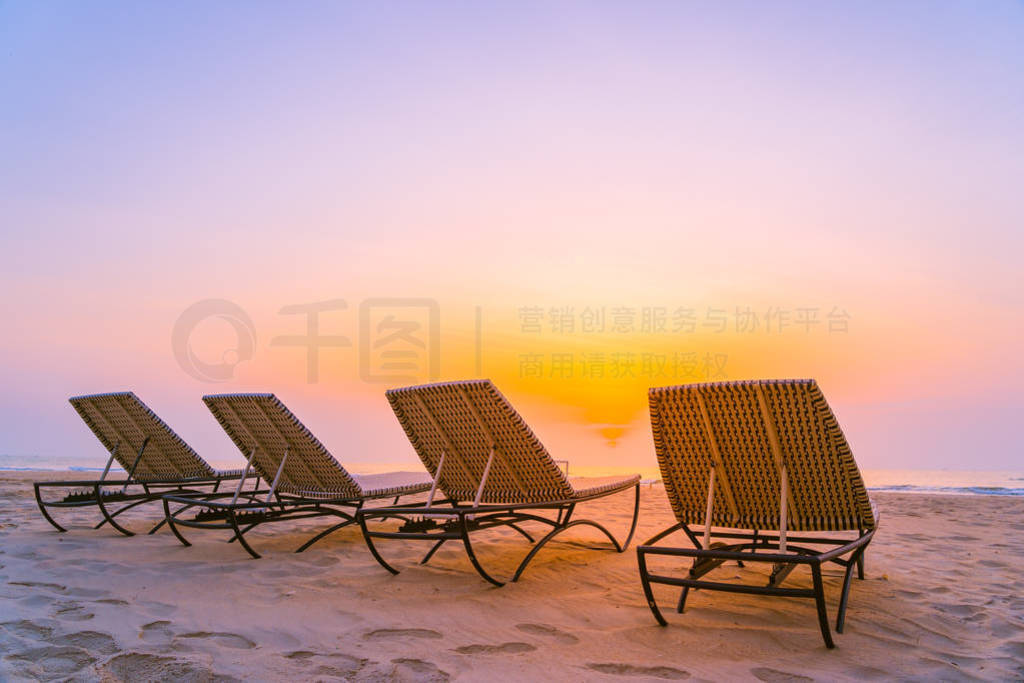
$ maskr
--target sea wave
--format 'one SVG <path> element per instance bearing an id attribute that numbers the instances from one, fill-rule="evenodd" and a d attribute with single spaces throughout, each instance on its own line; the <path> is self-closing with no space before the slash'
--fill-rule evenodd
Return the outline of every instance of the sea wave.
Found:
<path id="1" fill-rule="evenodd" d="M 1020 488 L 993 486 L 924 486 L 905 484 L 874 487 L 868 487 L 868 491 L 879 492 L 893 492 L 931 494 L 968 495 L 1017 496 L 1024 496 L 1024 488 Z"/>
<path id="2" fill-rule="evenodd" d="M 105 467 L 69 466 L 65 467 L 61 466 L 34 466 L 28 467 L 20 466 L 0 466 L 0 471 L 37 471 L 46 472 L 63 471 L 86 472 L 102 472 Z M 124 472 L 119 468 L 111 468 L 111 473 L 120 472 Z"/>

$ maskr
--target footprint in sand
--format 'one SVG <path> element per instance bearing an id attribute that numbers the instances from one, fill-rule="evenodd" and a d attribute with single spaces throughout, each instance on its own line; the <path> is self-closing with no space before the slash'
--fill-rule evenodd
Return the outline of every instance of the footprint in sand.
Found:
<path id="1" fill-rule="evenodd" d="M 67 589 L 67 596 L 75 598 L 98 598 L 109 595 L 110 591 L 100 589 L 82 588 L 83 587 L 76 588 L 72 587 Z"/>
<path id="2" fill-rule="evenodd" d="M 814 679 L 797 674 L 782 671 L 765 667 L 750 669 L 750 673 L 759 680 L 769 683 L 797 683 L 805 681 L 813 681 Z"/>
<path id="3" fill-rule="evenodd" d="M 649 667 L 632 665 L 620 663 L 588 663 L 587 668 L 604 674 L 635 677 L 653 678 L 671 680 L 682 680 L 690 677 L 689 672 L 682 670 L 664 666 Z"/>
<path id="4" fill-rule="evenodd" d="M 3 628 L 7 632 L 20 637 L 40 640 L 44 640 L 49 637 L 52 632 L 52 628 L 38 624 L 29 620 L 20 620 L 0 623 Z"/>
<path id="5" fill-rule="evenodd" d="M 114 638 L 107 634 L 95 631 L 82 631 L 55 637 L 46 638 L 47 642 L 57 646 L 82 648 L 90 653 L 106 655 L 114 654 L 120 650 Z"/>
<path id="6" fill-rule="evenodd" d="M 21 551 L 23 552 L 11 553 L 10 556 L 17 559 L 32 560 L 41 559 L 39 554 L 33 551 Z"/>
<path id="7" fill-rule="evenodd" d="M 450 675 L 433 664 L 422 660 L 406 658 L 392 659 L 393 668 L 389 676 L 389 680 L 404 681 L 413 681 L 429 683 L 442 683 L 450 680 Z"/>
<path id="8" fill-rule="evenodd" d="M 170 629 L 171 623 L 170 621 L 161 620 L 148 623 L 143 625 L 139 633 L 139 638 L 145 642 L 156 643 L 168 643 L 174 638 L 174 632 Z"/>
<path id="9" fill-rule="evenodd" d="M 309 651 L 296 651 L 283 655 L 287 659 L 298 662 L 304 665 L 314 665 L 318 667 L 303 676 L 307 678 L 329 677 L 350 680 L 355 677 L 366 664 L 368 660 L 341 653 L 320 653 Z"/>
<path id="10" fill-rule="evenodd" d="M 59 619 L 69 621 L 86 621 L 94 618 L 94 614 L 88 611 L 81 605 L 76 602 L 70 601 L 59 601 L 54 604 L 54 616 Z"/>
<path id="11" fill-rule="evenodd" d="M 977 560 L 977 564 L 987 567 L 992 568 L 1001 568 L 1007 566 L 1007 563 L 999 560 L 981 559 L 982 560 Z"/>
<path id="12" fill-rule="evenodd" d="M 361 667 L 351 668 L 342 667 L 323 664 L 316 667 L 317 668 L 309 672 L 310 678 L 318 680 L 328 679 L 351 680 L 359 671 Z"/>
<path id="13" fill-rule="evenodd" d="M 454 650 L 461 654 L 517 654 L 534 651 L 536 647 L 530 644 L 522 642 L 508 642 L 497 645 L 473 644 L 459 647 Z"/>
<path id="14" fill-rule="evenodd" d="M 36 595 L 22 598 L 17 601 L 19 605 L 30 608 L 37 608 L 47 606 L 54 602 L 53 598 L 41 595 Z"/>
<path id="15" fill-rule="evenodd" d="M 192 632 L 176 636 L 173 643 L 177 645 L 179 640 L 184 639 L 199 639 L 205 641 L 210 641 L 220 646 L 238 649 L 252 649 L 256 647 L 256 643 L 243 636 L 231 633 L 223 632 Z"/>
<path id="16" fill-rule="evenodd" d="M 30 674 L 32 678 L 43 679 L 61 678 L 74 674 L 97 661 L 89 653 L 82 649 L 75 647 L 50 646 L 28 650 L 15 654 L 7 655 L 5 659 L 17 664 L 26 674 Z"/>
<path id="17" fill-rule="evenodd" d="M 178 608 L 174 605 L 152 601 L 138 601 L 139 606 L 144 608 L 147 613 L 158 617 L 167 616 L 174 613 Z"/>
<path id="18" fill-rule="evenodd" d="M 118 599 L 113 599 L 105 598 L 101 599 L 95 600 L 96 603 L 117 606 L 122 607 L 131 604 L 126 601 Z"/>
<path id="19" fill-rule="evenodd" d="M 42 589 L 49 592 L 60 593 L 65 593 L 67 589 L 62 585 L 54 583 L 35 582 L 27 581 L 10 581 L 8 585 Z"/>
<path id="20" fill-rule="evenodd" d="M 521 624 L 517 624 L 516 628 L 522 632 L 534 635 L 551 638 L 562 644 L 575 644 L 579 642 L 579 639 L 573 635 L 560 630 L 550 625 L 530 623 L 525 623 Z"/>
<path id="21" fill-rule="evenodd" d="M 186 660 L 134 652 L 116 656 L 100 667 L 103 680 L 122 682 L 178 680 L 187 681 L 229 681 L 234 679 L 214 675 L 211 670 Z"/>
<path id="22" fill-rule="evenodd" d="M 411 629 L 380 629 L 368 632 L 363 635 L 363 639 L 372 640 L 398 638 L 443 639 L 442 634 L 434 630 L 413 628 Z"/>

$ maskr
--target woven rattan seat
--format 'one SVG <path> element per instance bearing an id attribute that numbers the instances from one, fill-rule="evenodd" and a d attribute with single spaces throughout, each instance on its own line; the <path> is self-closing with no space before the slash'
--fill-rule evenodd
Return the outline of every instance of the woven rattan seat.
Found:
<path id="1" fill-rule="evenodd" d="M 34 482 L 36 498 L 44 517 L 58 530 L 65 531 L 48 512 L 48 508 L 97 506 L 103 517 L 96 528 L 106 524 L 126 535 L 134 535 L 116 519 L 122 512 L 148 502 L 159 501 L 167 491 L 190 494 L 216 491 L 222 482 L 241 478 L 241 470 L 216 470 L 205 461 L 153 411 L 133 393 L 129 391 L 71 397 L 70 403 L 92 432 L 108 451 L 109 459 L 102 476 L 97 480 Z M 58 501 L 44 501 L 41 490 L 50 487 L 82 488 Z M 128 473 L 124 480 L 108 479 L 110 468 L 115 461 Z M 127 504 L 115 510 L 110 510 L 109 505 L 114 502 Z M 164 522 L 159 522 L 149 533 L 156 531 Z"/>
<path id="2" fill-rule="evenodd" d="M 333 532 L 355 522 L 353 512 L 372 499 L 391 498 L 397 503 L 399 497 L 426 491 L 430 487 L 423 477 L 411 476 L 407 483 L 379 486 L 380 474 L 364 477 L 367 487 L 362 486 L 359 478 L 351 476 L 320 441 L 275 395 L 267 393 L 206 395 L 202 400 L 247 461 L 243 482 L 251 468 L 270 488 L 260 493 L 262 502 L 251 491 L 243 497 L 237 491 L 226 503 L 223 496 L 189 500 L 170 496 L 164 502 L 181 505 L 175 513 L 166 505 L 166 513 L 172 529 L 184 545 L 188 545 L 179 527 L 208 528 L 230 528 L 234 533 L 232 538 L 254 557 L 260 557 L 243 536 L 258 524 L 319 516 L 334 516 L 342 520 L 300 546 L 301 551 Z M 190 519 L 181 516 L 184 508 L 205 506 L 207 510 Z M 247 515 L 243 529 L 236 523 Z"/>
<path id="3" fill-rule="evenodd" d="M 407 437 L 446 500 L 413 509 L 399 507 L 360 512 L 360 520 L 415 515 L 445 515 L 461 524 L 461 528 L 451 521 L 445 527 L 447 536 L 430 533 L 431 525 L 414 521 L 397 532 L 369 532 L 364 525 L 367 541 L 380 563 L 391 572 L 396 571 L 376 552 L 373 538 L 415 538 L 437 542 L 424 561 L 447 540 L 461 539 L 475 568 L 485 579 L 497 585 L 503 584 L 485 571 L 475 557 L 469 537 L 470 532 L 505 525 L 515 528 L 532 542 L 532 536 L 516 527 L 517 523 L 529 521 L 552 525 L 552 530 L 537 543 L 518 568 L 512 580 L 516 580 L 539 549 L 558 534 L 572 526 L 586 524 L 603 531 L 620 553 L 629 542 L 636 522 L 636 504 L 631 530 L 623 546 L 603 527 L 592 520 L 570 519 L 576 503 L 635 488 L 638 502 L 639 475 L 588 481 L 576 488 L 516 410 L 488 379 L 438 383 L 387 390 L 386 396 Z M 557 511 L 558 519 L 538 519 L 529 509 Z"/>
<path id="4" fill-rule="evenodd" d="M 702 383 L 650 389 L 649 402 L 653 438 L 666 493 L 678 522 L 638 548 L 642 584 L 650 606 L 659 623 L 665 623 L 653 598 L 652 582 L 683 587 L 678 608 L 681 612 L 690 587 L 816 599 L 821 630 L 827 646 L 833 646 L 826 617 L 821 574 L 822 562 L 836 562 L 846 568 L 836 629 L 842 631 L 852 569 L 856 564 L 863 579 L 863 554 L 876 529 L 877 517 L 848 443 L 836 419 L 815 380 L 755 380 L 732 382 Z M 700 578 L 727 560 L 773 563 L 767 587 L 711 583 Z M 662 555 L 693 558 L 687 578 L 652 574 L 647 567 L 648 558 Z M 781 583 L 795 567 L 810 566 L 814 589 L 782 588 Z M 691 549 L 656 547 L 656 542 L 682 529 L 695 547 Z M 793 536 L 790 532 L 830 534 L 826 537 Z M 857 538 L 842 537 L 834 532 L 854 532 Z M 695 525 L 702 526 L 702 538 L 690 528 Z"/>

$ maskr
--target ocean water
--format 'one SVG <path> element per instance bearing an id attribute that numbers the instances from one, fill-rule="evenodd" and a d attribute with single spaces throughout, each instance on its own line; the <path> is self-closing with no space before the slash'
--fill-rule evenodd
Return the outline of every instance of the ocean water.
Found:
<path id="1" fill-rule="evenodd" d="M 862 471 L 868 490 L 914 493 L 935 493 L 957 495 L 979 495 L 1024 496 L 1024 472 L 1018 471 L 924 470 L 880 470 L 866 469 Z M 39 456 L 13 456 L 0 454 L 0 471 L 59 471 L 102 472 L 105 460 L 85 460 L 81 457 Z M 420 471 L 421 465 L 414 461 L 385 463 L 346 463 L 347 468 L 355 474 L 371 474 L 400 471 Z M 635 467 L 591 467 L 570 465 L 570 476 L 602 476 L 634 474 L 639 470 Z M 661 479 L 657 467 L 639 467 L 644 482 L 655 482 Z M 228 468 L 238 468 L 240 463 L 212 463 Z M 115 476 L 123 476 L 124 472 L 115 465 L 110 472 Z"/>
<path id="2" fill-rule="evenodd" d="M 862 474 L 869 491 L 884 491 L 914 493 L 936 493 L 956 495 L 987 495 L 1024 496 L 1024 471 L 915 470 L 883 470 L 863 469 Z M 637 468 L 621 467 L 616 468 L 576 467 L 569 474 L 583 476 L 597 476 L 619 474 L 631 474 L 637 472 Z M 639 468 L 644 481 L 660 481 L 660 472 L 655 468 Z"/>
<path id="3" fill-rule="evenodd" d="M 0 471 L 91 471 L 102 472 L 106 461 L 102 459 L 75 457 L 68 457 L 52 456 L 48 457 L 38 456 L 16 456 L 0 454 Z M 117 471 L 123 474 L 122 470 L 115 465 L 110 471 Z"/>
<path id="4" fill-rule="evenodd" d="M 1024 472 L 1002 471 L 922 470 L 863 470 L 862 474 L 869 490 L 920 493 L 942 493 L 964 495 L 991 495 L 1020 496 L 1024 495 Z"/>

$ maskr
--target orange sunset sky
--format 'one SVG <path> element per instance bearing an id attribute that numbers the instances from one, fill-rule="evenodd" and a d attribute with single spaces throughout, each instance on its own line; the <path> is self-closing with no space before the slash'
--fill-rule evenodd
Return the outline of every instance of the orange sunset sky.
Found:
<path id="1" fill-rule="evenodd" d="M 65 401 L 70 395 L 132 389 L 214 464 L 239 466 L 241 458 L 198 400 L 205 393 L 272 390 L 288 404 L 343 463 L 417 465 L 382 391 L 408 380 L 364 376 L 360 354 L 380 365 L 380 330 L 410 314 L 429 349 L 416 351 L 410 381 L 490 376 L 524 415 L 555 456 L 585 467 L 653 469 L 654 458 L 646 412 L 646 387 L 708 379 L 811 377 L 819 379 L 863 468 L 1020 470 L 1023 461 L 1016 425 L 1024 414 L 1020 268 L 1024 229 L 1024 5 L 1019 2 L 747 4 L 649 3 L 308 3 L 274 6 L 0 3 L 0 283 L 3 287 L 0 368 L 0 455 L 103 465 L 104 453 Z M 252 321 L 253 353 L 222 382 L 205 381 L 184 369 L 173 351 L 184 340 L 203 363 L 235 362 L 236 329 L 214 314 L 175 336 L 176 322 L 194 304 L 212 299 L 233 302 Z M 306 316 L 281 312 L 284 307 L 332 301 L 319 330 L 348 344 L 320 348 L 317 381 L 309 381 L 307 351 L 278 338 L 306 334 Z M 439 313 L 434 327 L 422 312 L 372 304 L 386 298 L 429 300 Z"/>

